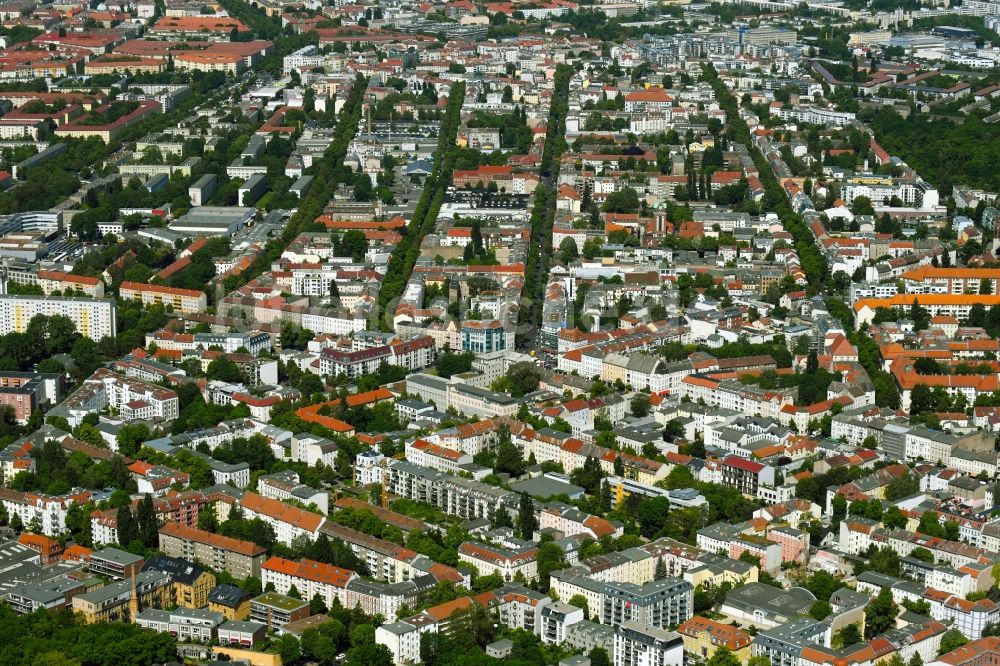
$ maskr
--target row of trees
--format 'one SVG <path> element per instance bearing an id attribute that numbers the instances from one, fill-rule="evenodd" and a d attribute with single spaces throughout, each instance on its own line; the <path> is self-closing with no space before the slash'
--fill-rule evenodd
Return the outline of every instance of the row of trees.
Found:
<path id="1" fill-rule="evenodd" d="M 404 235 L 391 255 L 386 275 L 379 293 L 379 312 L 389 316 L 391 305 L 401 296 L 410 277 L 420 251 L 420 245 L 425 235 L 432 230 L 443 201 L 445 191 L 450 183 L 456 152 L 455 143 L 461 119 L 461 108 L 464 101 L 465 83 L 459 81 L 451 91 L 446 112 L 439 129 L 439 139 L 433 173 L 426 178 L 424 190 Z"/>
<path id="2" fill-rule="evenodd" d="M 792 210 L 768 163 L 756 149 L 752 149 L 752 155 L 765 188 L 764 210 L 774 210 L 782 221 L 784 228 L 792 234 L 795 240 L 794 246 L 798 255 L 801 267 L 806 274 L 810 287 L 817 288 L 824 283 L 829 277 L 825 258 L 816 245 L 812 232 L 799 215 Z M 722 81 L 713 67 L 709 65 L 703 68 L 703 76 L 712 85 L 721 106 L 726 112 L 729 125 L 727 136 L 731 139 L 751 146 L 749 127 L 740 117 L 737 101 Z"/>
<path id="3" fill-rule="evenodd" d="M 119 622 L 87 624 L 70 610 L 49 611 L 43 610 L 24 615 L 18 614 L 9 605 L 0 605 L 0 664 L 33 664 L 53 666 L 68 666 L 72 664 L 88 664 L 94 666 L 144 666 L 148 664 L 168 662 L 176 658 L 176 639 L 168 633 L 159 633 L 141 628 L 137 625 Z"/>
<path id="4" fill-rule="evenodd" d="M 518 334 L 519 342 L 523 342 L 528 329 L 536 330 L 540 327 L 544 300 L 544 292 L 548 278 L 549 264 L 552 257 L 552 226 L 554 222 L 556 201 L 555 190 L 551 183 L 553 169 L 558 169 L 559 157 L 565 149 L 564 131 L 566 115 L 568 111 L 568 92 L 573 69 L 566 65 L 559 65 L 556 70 L 540 169 L 542 181 L 535 190 L 535 200 L 530 219 L 531 231 L 521 306 L 519 313 L 519 330 L 526 332 Z"/>
<path id="5" fill-rule="evenodd" d="M 338 185 L 353 182 L 353 172 L 344 163 L 348 146 L 358 130 L 368 80 L 359 74 L 355 79 L 350 92 L 340 113 L 333 140 L 321 159 L 314 163 L 314 179 L 311 187 L 295 213 L 285 225 L 280 236 L 269 241 L 264 249 L 247 269 L 238 274 L 228 276 L 223 282 L 226 292 L 230 292 L 267 271 L 293 239 L 303 231 L 318 230 L 315 221 L 320 215 Z M 237 5 L 238 0 L 227 0 Z"/>

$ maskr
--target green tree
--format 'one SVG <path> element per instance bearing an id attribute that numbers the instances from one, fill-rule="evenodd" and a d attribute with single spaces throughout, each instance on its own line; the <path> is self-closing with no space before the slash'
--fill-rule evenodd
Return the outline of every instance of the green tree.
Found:
<path id="1" fill-rule="evenodd" d="M 983 637 L 991 636 L 994 637 L 1000 636 L 1000 623 L 990 622 L 983 627 L 982 634 Z"/>
<path id="2" fill-rule="evenodd" d="M 347 651 L 345 664 L 348 666 L 393 666 L 394 663 L 392 655 L 388 648 L 384 645 L 374 644 L 353 647 Z"/>
<path id="3" fill-rule="evenodd" d="M 151 495 L 147 493 L 144 495 L 137 508 L 136 515 L 138 538 L 146 547 L 153 548 L 157 546 L 158 542 L 158 532 L 159 526 Z"/>
<path id="4" fill-rule="evenodd" d="M 637 392 L 632 398 L 630 402 L 630 409 L 633 416 L 640 417 L 644 417 L 648 415 L 651 407 L 649 394 L 642 392 Z"/>
<path id="5" fill-rule="evenodd" d="M 284 634 L 274 641 L 275 648 L 283 663 L 287 664 L 296 662 L 301 656 L 301 649 L 299 640 L 294 636 L 290 634 Z"/>
<path id="6" fill-rule="evenodd" d="M 969 639 L 962 634 L 958 629 L 953 628 L 946 631 L 942 636 L 940 645 L 938 651 L 938 655 L 944 655 L 965 645 L 969 642 Z"/>
<path id="7" fill-rule="evenodd" d="M 524 472 L 526 465 L 521 452 L 512 441 L 509 432 L 505 425 L 501 427 L 500 440 L 495 451 L 495 463 L 494 468 L 497 472 L 509 474 L 513 476 L 519 476 Z"/>
<path id="8" fill-rule="evenodd" d="M 668 573 L 664 559 L 658 557 L 654 573 L 654 580 L 661 580 L 666 578 Z"/>
<path id="9" fill-rule="evenodd" d="M 590 662 L 590 666 L 611 666 L 611 662 L 606 649 L 599 647 L 594 647 L 588 655 Z"/>
<path id="10" fill-rule="evenodd" d="M 338 651 L 338 644 L 327 632 L 321 631 L 325 625 L 306 629 L 302 634 L 300 647 L 303 657 L 314 660 L 325 666 L 335 664 Z M 342 625 L 338 620 L 330 620 L 327 624 L 335 622 Z M 320 604 L 325 610 L 325 606 L 320 598 Z M 310 605 L 311 611 L 314 605 L 311 601 Z M 314 599 L 319 596 L 315 594 Z M 326 614 L 324 610 L 321 614 Z"/>
<path id="11" fill-rule="evenodd" d="M 375 643 L 375 626 L 368 623 L 364 623 L 354 626 L 350 631 L 350 642 L 353 647 L 357 647 L 365 645 L 370 645 Z"/>
<path id="12" fill-rule="evenodd" d="M 475 357 L 473 353 L 455 353 L 446 351 L 440 354 L 435 362 L 435 368 L 439 376 L 446 378 L 471 370 L 472 362 Z"/>
<path id="13" fill-rule="evenodd" d="M 842 587 L 842 583 L 827 571 L 819 570 L 807 577 L 801 584 L 804 588 L 808 590 L 820 601 L 828 601 L 832 596 L 834 592 Z"/>
<path id="14" fill-rule="evenodd" d="M 706 663 L 706 666 L 741 666 L 740 660 L 735 656 L 731 650 L 724 646 L 718 646 L 713 654 Z"/>
<path id="15" fill-rule="evenodd" d="M 813 603 L 809 610 L 809 615 L 819 622 L 832 614 L 833 610 L 831 605 L 828 601 L 818 600 Z"/>
<path id="16" fill-rule="evenodd" d="M 139 534 L 136 520 L 129 506 L 123 505 L 118 508 L 116 516 L 118 539 L 119 546 L 128 546 L 132 541 L 137 539 Z"/>
<path id="17" fill-rule="evenodd" d="M 28 664 L 44 666 L 66 666 L 84 664 L 92 666 L 132 666 L 141 664 L 164 663 L 176 658 L 176 639 L 168 634 L 161 634 L 126 623 L 100 623 L 88 624 L 68 610 L 18 615 L 5 605 L 0 611 L 0 632 L 5 638 L 0 647 L 0 664 Z"/>
<path id="18" fill-rule="evenodd" d="M 538 528 L 538 521 L 535 515 L 535 511 L 533 502 L 527 493 L 522 492 L 520 495 L 518 517 L 518 529 L 519 533 L 523 539 L 528 540 L 532 539 L 534 531 Z"/>
<path id="19" fill-rule="evenodd" d="M 505 505 L 501 505 L 496 511 L 492 525 L 494 528 L 507 527 L 513 527 L 513 521 Z"/>
<path id="20" fill-rule="evenodd" d="M 832 512 L 834 523 L 838 523 L 847 513 L 847 500 L 843 495 L 837 494 L 834 497 L 831 503 L 832 507 Z"/>
<path id="21" fill-rule="evenodd" d="M 493 386 L 494 390 L 509 392 L 514 398 L 519 398 L 537 389 L 541 378 L 541 370 L 532 362 L 519 362 L 512 365 L 504 376 L 498 379 Z"/>
<path id="22" fill-rule="evenodd" d="M 943 537 L 944 531 L 939 521 L 937 513 L 933 511 L 925 511 L 921 516 L 917 531 L 926 535 L 936 537 Z"/>
<path id="23" fill-rule="evenodd" d="M 550 575 L 552 572 L 565 566 L 562 549 L 552 541 L 545 541 L 538 547 L 537 563 L 539 587 L 544 590 L 548 590 Z"/>
<path id="24" fill-rule="evenodd" d="M 136 424 L 126 423 L 120 427 L 116 440 L 119 454 L 128 457 L 135 458 L 141 447 L 142 443 L 150 439 L 150 435 L 149 428 L 144 424 L 140 423 Z"/>
<path id="25" fill-rule="evenodd" d="M 215 508 L 213 504 L 205 504 L 198 512 L 197 528 L 203 530 L 214 532 L 218 530 L 219 526 L 218 519 Z"/>
<path id="26" fill-rule="evenodd" d="M 243 381 L 243 374 L 237 364 L 231 360 L 224 357 L 220 357 L 211 361 L 208 366 L 206 372 L 206 377 L 210 380 L 216 380 L 224 382 L 238 383 Z"/>
<path id="27" fill-rule="evenodd" d="M 851 624 L 844 627 L 839 633 L 840 642 L 845 648 L 860 643 L 862 639 L 861 634 L 856 624 Z"/>
<path id="28" fill-rule="evenodd" d="M 908 519 L 902 511 L 897 505 L 892 505 L 883 513 L 882 520 L 884 526 L 888 529 L 894 529 L 903 528 L 907 525 Z"/>
<path id="29" fill-rule="evenodd" d="M 340 246 L 342 255 L 351 257 L 353 262 L 359 262 L 363 261 L 367 253 L 369 245 L 363 231 L 355 230 L 346 231 L 341 238 Z"/>
<path id="30" fill-rule="evenodd" d="M 587 599 L 583 595 L 577 594 L 571 597 L 567 602 L 569 605 L 574 606 L 583 610 L 585 619 L 589 619 L 589 605 Z"/>
<path id="31" fill-rule="evenodd" d="M 658 496 L 644 499 L 639 505 L 636 517 L 642 535 L 648 538 L 654 538 L 659 537 L 665 526 L 670 512 L 669 500 L 665 497 Z"/>
<path id="32" fill-rule="evenodd" d="M 898 608 L 892 597 L 891 589 L 885 588 L 865 607 L 865 638 L 869 640 L 895 626 L 895 622 L 898 612 Z"/>
<path id="33" fill-rule="evenodd" d="M 568 264 L 579 257 L 579 251 L 575 240 L 570 237 L 566 237 L 561 242 L 559 248 L 559 259 L 563 264 Z"/>
<path id="34" fill-rule="evenodd" d="M 806 371 L 806 375 L 814 375 L 818 372 L 819 368 L 817 352 L 815 350 L 811 350 L 807 358 Z"/>
<path id="35" fill-rule="evenodd" d="M 322 597 L 319 593 L 315 593 L 310 600 L 310 615 L 321 615 L 326 614 L 328 610 Z"/>

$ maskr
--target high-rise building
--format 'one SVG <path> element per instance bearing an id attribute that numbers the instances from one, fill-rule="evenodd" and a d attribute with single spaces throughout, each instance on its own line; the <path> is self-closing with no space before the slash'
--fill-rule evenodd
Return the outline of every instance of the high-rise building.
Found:
<path id="1" fill-rule="evenodd" d="M 77 297 L 58 297 L 27 295 L 0 295 L 0 334 L 15 332 L 25 332 L 32 318 L 38 315 L 62 315 L 72 320 L 79 334 L 97 341 L 107 336 L 114 337 L 116 333 L 116 308 L 114 299 L 100 299 Z"/>

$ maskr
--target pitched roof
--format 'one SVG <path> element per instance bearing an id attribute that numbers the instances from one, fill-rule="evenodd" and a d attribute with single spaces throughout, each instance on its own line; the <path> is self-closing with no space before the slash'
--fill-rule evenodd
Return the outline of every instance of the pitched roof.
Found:
<path id="1" fill-rule="evenodd" d="M 287 523 L 304 530 L 315 533 L 325 519 L 320 515 L 271 499 L 265 498 L 255 493 L 247 492 L 239 503 L 246 509 L 278 521 Z"/>
<path id="2" fill-rule="evenodd" d="M 241 540 L 190 527 L 176 523 L 167 523 L 158 531 L 161 534 L 196 543 L 207 544 L 219 549 L 229 551 L 251 557 L 262 555 L 266 552 L 264 548 L 250 541 Z"/>

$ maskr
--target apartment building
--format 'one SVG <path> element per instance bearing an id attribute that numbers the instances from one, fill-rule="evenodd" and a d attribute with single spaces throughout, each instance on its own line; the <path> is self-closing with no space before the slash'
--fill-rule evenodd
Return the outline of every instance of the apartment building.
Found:
<path id="1" fill-rule="evenodd" d="M 263 623 L 250 621 L 230 620 L 218 628 L 218 641 L 221 646 L 251 648 L 266 639 L 267 627 Z"/>
<path id="2" fill-rule="evenodd" d="M 277 593 L 286 594 L 294 586 L 305 599 L 311 599 L 318 593 L 328 608 L 334 606 L 335 600 L 346 607 L 346 585 L 358 575 L 353 571 L 303 558 L 299 563 L 272 555 L 262 567 L 262 583 L 266 586 L 272 583 Z"/>
<path id="3" fill-rule="evenodd" d="M 50 295 L 55 291 L 66 293 L 71 292 L 80 292 L 84 295 L 94 298 L 104 298 L 104 284 L 100 279 L 92 277 L 72 274 L 60 271 L 46 270 L 38 270 L 37 275 L 39 285 L 46 295 Z"/>
<path id="4" fill-rule="evenodd" d="M 548 644 L 563 644 L 566 640 L 566 631 L 569 626 L 585 619 L 585 613 L 583 609 L 558 601 L 545 605 L 541 612 L 539 636 L 542 642 Z"/>
<path id="5" fill-rule="evenodd" d="M 218 571 L 224 571 L 239 579 L 245 579 L 251 576 L 259 578 L 266 551 L 261 547 L 251 542 L 227 537 L 191 527 L 167 522 L 159 531 L 159 548 L 168 556 L 198 561 Z"/>
<path id="6" fill-rule="evenodd" d="M 298 462 L 303 462 L 312 467 L 319 463 L 329 466 L 334 464 L 339 446 L 336 442 L 329 439 L 303 433 L 292 435 L 289 453 L 291 460 Z M 299 479 L 296 474 L 295 481 Z"/>
<path id="7" fill-rule="evenodd" d="M 939 192 L 925 181 L 911 178 L 897 178 L 872 174 L 859 173 L 848 178 L 842 183 L 841 196 L 849 207 L 856 197 L 867 197 L 875 206 L 889 205 L 889 201 L 894 198 L 899 199 L 903 205 L 928 209 L 939 206 Z"/>
<path id="8" fill-rule="evenodd" d="M 173 366 L 157 361 L 140 353 L 138 354 L 127 354 L 112 364 L 112 369 L 127 376 L 155 383 L 165 381 L 176 384 L 184 383 L 188 380 L 185 372 Z"/>
<path id="9" fill-rule="evenodd" d="M 605 624 L 617 626 L 630 622 L 638 622 L 648 626 L 660 628 L 677 625 L 691 618 L 693 614 L 693 588 L 690 583 L 676 578 L 666 578 L 661 580 L 655 580 L 640 586 L 632 583 L 610 582 L 605 584 L 601 621 Z"/>
<path id="10" fill-rule="evenodd" d="M 462 323 L 461 331 L 462 343 L 462 350 L 479 354 L 488 354 L 506 349 L 506 331 L 501 321 L 493 320 L 479 321 L 475 320 L 467 320 Z"/>
<path id="11" fill-rule="evenodd" d="M 165 350 L 184 351 L 200 349 L 205 351 L 211 347 L 219 347 L 226 354 L 236 353 L 241 348 L 246 350 L 251 356 L 256 356 L 262 351 L 268 351 L 272 349 L 271 337 L 268 333 L 260 332 L 250 332 L 246 333 L 234 332 L 212 333 L 213 332 L 181 333 L 163 329 L 146 335 L 146 345 L 154 344 L 160 349 Z"/>
<path id="12" fill-rule="evenodd" d="M 953 626 L 965 636 L 974 640 L 982 637 L 984 628 L 990 624 L 996 624 L 1000 619 L 1000 606 L 990 599 L 981 599 L 972 601 L 945 593 L 935 594 L 936 590 L 930 589 L 924 594 L 924 599 L 930 601 L 932 618 L 946 622 L 951 621 Z M 941 596 L 946 597 L 942 601 Z"/>
<path id="13" fill-rule="evenodd" d="M 91 492 L 77 488 L 64 495 L 56 496 L 34 493 L 27 493 L 6 488 L 0 488 L 0 500 L 9 517 L 17 515 L 25 527 L 37 523 L 40 527 L 40 532 L 46 536 L 54 538 L 66 531 L 66 518 L 69 508 L 74 504 L 86 504 L 91 498 Z"/>
<path id="14" fill-rule="evenodd" d="M 176 418 L 179 413 L 179 400 L 176 392 L 151 383 L 121 375 L 104 368 L 98 368 L 84 384 L 53 411 L 64 415 L 73 427 L 77 426 L 87 414 L 110 409 L 116 410 L 121 418 L 126 421 L 135 419 L 150 420 L 157 419 L 167 421 Z"/>
<path id="15" fill-rule="evenodd" d="M 24 424 L 43 402 L 54 404 L 55 400 L 48 399 L 47 395 L 58 395 L 62 391 L 63 381 L 61 375 L 43 375 L 25 372 L 0 372 L 0 405 L 7 406 L 13 410 L 14 417 L 19 423 Z M 57 390 L 54 393 L 47 390 L 50 385 Z"/>
<path id="16" fill-rule="evenodd" d="M 286 624 L 304 619 L 310 615 L 309 602 L 297 599 L 275 592 L 268 592 L 251 600 L 250 607 L 250 617 L 252 621 L 265 624 L 269 631 L 277 631 Z"/>
<path id="17" fill-rule="evenodd" d="M 511 549 L 475 542 L 465 542 L 459 546 L 458 553 L 459 561 L 468 563 L 476 567 L 480 575 L 490 575 L 495 573 L 503 577 L 504 581 L 511 582 L 519 573 L 527 581 L 533 581 L 537 576 L 537 562 L 538 552 L 537 548 L 530 547 Z"/>
<path id="18" fill-rule="evenodd" d="M 697 660 L 706 661 L 712 657 L 719 648 L 724 648 L 732 652 L 741 663 L 745 663 L 751 655 L 751 646 L 752 638 L 748 632 L 735 626 L 699 616 L 695 616 L 680 624 L 677 629 L 683 640 L 685 651 Z"/>
<path id="19" fill-rule="evenodd" d="M 988 666 L 1000 659 L 1000 638 L 991 636 L 976 640 L 941 656 L 937 660 L 926 662 L 938 666 Z"/>
<path id="20" fill-rule="evenodd" d="M 943 316 L 951 316 L 961 321 L 966 320 L 972 307 L 979 304 L 988 309 L 1000 303 L 1000 295 L 994 294 L 982 295 L 939 293 L 925 293 L 923 294 L 900 294 L 886 298 L 859 299 L 853 306 L 855 314 L 856 325 L 871 324 L 878 309 L 910 308 L 915 302 L 926 310 L 932 317 Z"/>
<path id="21" fill-rule="evenodd" d="M 759 559 L 761 569 L 773 574 L 779 572 L 782 561 L 782 546 L 778 543 L 757 535 L 745 534 L 730 542 L 728 550 L 728 556 L 733 559 L 737 559 L 745 552 Z"/>
<path id="22" fill-rule="evenodd" d="M 145 305 L 161 304 L 170 307 L 176 312 L 187 314 L 203 313 L 207 307 L 207 296 L 204 292 L 165 286 L 125 281 L 119 286 L 119 294 L 122 299 L 131 300 L 139 300 Z"/>
<path id="23" fill-rule="evenodd" d="M 404 341 L 395 341 L 387 345 L 343 351 L 328 347 L 322 351 L 319 358 L 321 375 L 337 376 L 342 374 L 352 379 L 369 374 L 374 374 L 383 363 L 405 367 L 410 370 L 418 370 L 428 366 L 435 360 L 435 350 L 433 338 L 423 335 Z"/>
<path id="24" fill-rule="evenodd" d="M 142 565 L 142 571 L 158 571 L 169 575 L 173 583 L 175 598 L 175 603 L 179 606 L 201 608 L 207 605 L 209 592 L 215 587 L 216 581 L 215 576 L 193 562 L 182 558 L 166 556 L 153 556 Z"/>
<path id="25" fill-rule="evenodd" d="M 379 614 L 387 618 L 396 618 L 403 607 L 410 608 L 419 605 L 421 599 L 431 592 L 437 584 L 435 577 L 429 574 L 421 574 L 412 579 L 393 583 L 386 583 L 355 578 L 348 583 L 346 589 L 347 607 L 353 608 L 360 607 L 366 614 L 373 615 Z"/>
<path id="26" fill-rule="evenodd" d="M 16 613 L 27 614 L 42 610 L 55 612 L 70 607 L 73 597 L 87 591 L 87 584 L 71 571 L 60 567 L 58 571 L 54 568 L 41 572 L 36 571 L 28 574 L 29 581 L 14 585 L 3 598 Z M 8 560 L 8 566 L 18 566 Z"/>
<path id="27" fill-rule="evenodd" d="M 212 15 L 210 16 L 186 16 L 180 17 L 168 16 L 160 18 L 150 29 L 149 34 L 161 38 L 174 38 L 179 39 L 194 38 L 207 39 L 211 41 L 228 41 L 233 30 L 245 33 L 249 31 L 248 27 L 236 18 Z"/>
<path id="28" fill-rule="evenodd" d="M 496 613 L 497 620 L 506 626 L 523 629 L 537 634 L 540 626 L 539 619 L 541 611 L 550 601 L 547 597 L 516 584 L 508 584 L 492 592 L 485 592 L 472 597 L 463 597 L 432 607 L 404 620 L 382 625 L 376 631 L 376 642 L 386 646 L 393 655 L 394 662 L 398 664 L 420 662 L 420 636 L 425 633 L 435 632 L 448 635 L 465 629 L 465 611 L 477 605 Z"/>
<path id="29" fill-rule="evenodd" d="M 907 294 L 979 294 L 985 285 L 989 294 L 1000 294 L 1000 269 L 971 267 L 936 267 L 932 265 L 923 265 L 905 272 L 900 276 Z"/>
<path id="30" fill-rule="evenodd" d="M 753 656 L 766 658 L 770 663 L 791 666 L 830 666 L 837 664 L 844 666 L 862 666 L 895 657 L 907 662 L 917 656 L 925 663 L 933 663 L 939 651 L 941 638 L 948 628 L 942 623 L 934 620 L 908 623 L 899 628 L 894 628 L 869 640 L 837 650 L 833 649 L 827 645 L 829 627 L 808 617 L 800 617 L 773 628 L 761 631 L 753 639 L 752 648 Z"/>
<path id="31" fill-rule="evenodd" d="M 328 514 L 328 508 L 329 494 L 324 490 L 318 490 L 299 482 L 299 475 L 289 469 L 281 472 L 260 476 L 257 481 L 259 494 L 263 497 L 280 501 L 293 500 L 300 502 L 307 507 L 311 506 L 324 515 Z"/>
<path id="32" fill-rule="evenodd" d="M 640 622 L 631 621 L 623 624 L 615 633 L 614 640 L 613 663 L 617 666 L 684 666 L 684 646 L 683 639 L 678 633 L 647 625 Z"/>
<path id="33" fill-rule="evenodd" d="M 92 552 L 88 561 L 89 568 L 92 573 L 116 579 L 127 579 L 140 572 L 143 564 L 143 558 L 128 552 L 111 547 Z"/>
<path id="34" fill-rule="evenodd" d="M 289 546 L 296 537 L 304 535 L 310 539 L 315 539 L 324 520 L 323 516 L 289 505 L 273 499 L 269 499 L 255 493 L 247 492 L 240 501 L 240 505 L 247 519 L 259 518 L 271 525 L 275 529 L 276 540 Z"/>
<path id="35" fill-rule="evenodd" d="M 241 55 L 230 53 L 207 53 L 200 51 L 180 51 L 173 54 L 175 66 L 178 70 L 185 70 L 207 72 L 221 71 L 235 76 L 245 70 L 245 60 Z"/>
<path id="36" fill-rule="evenodd" d="M 181 606 L 171 611 L 149 608 L 142 611 L 134 620 L 139 626 L 160 633 L 168 633 L 175 637 L 182 642 L 209 643 L 217 638 L 220 625 L 225 621 L 225 617 L 220 613 L 206 609 L 186 607 Z"/>
<path id="37" fill-rule="evenodd" d="M 540 529 L 552 528 L 558 531 L 567 537 L 583 534 L 595 540 L 605 537 L 617 537 L 623 534 L 623 526 L 619 523 L 583 512 L 574 507 L 557 502 L 553 502 L 545 505 L 539 514 L 539 525 Z"/>
<path id="38" fill-rule="evenodd" d="M 24 295 L 0 295 L 0 335 L 12 332 L 25 332 L 32 318 L 38 315 L 52 316 L 59 315 L 68 317 L 74 324 L 78 332 L 85 337 L 98 341 L 105 337 L 116 337 L 116 313 L 114 300 L 77 297 L 30 296 Z"/>
<path id="39" fill-rule="evenodd" d="M 490 391 L 471 384 L 461 383 L 454 383 L 449 385 L 448 396 L 448 404 L 462 414 L 469 416 L 475 416 L 486 419 L 501 416 L 511 417 L 515 415 L 521 403 L 516 399 L 507 394 Z"/>
<path id="40" fill-rule="evenodd" d="M 388 464 L 387 490 L 394 495 L 433 505 L 450 515 L 458 516 L 466 520 L 481 518 L 492 519 L 501 504 L 513 506 L 516 502 L 516 494 L 487 484 L 421 467 L 405 461 L 393 461 Z"/>
<path id="41" fill-rule="evenodd" d="M 97 115 L 107 113 L 116 102 L 96 108 L 93 112 L 81 118 L 62 124 L 55 129 L 55 135 L 60 136 L 78 138 L 99 138 L 106 143 L 111 143 L 128 127 L 140 122 L 147 117 L 161 113 L 162 106 L 159 102 L 150 100 L 136 102 L 137 106 L 132 110 L 118 117 L 110 123 L 102 123 L 103 115 Z"/>
<path id="42" fill-rule="evenodd" d="M 729 455 L 722 462 L 722 485 L 739 490 L 742 494 L 752 497 L 757 497 L 759 488 L 763 485 L 774 486 L 775 473 L 773 467 L 735 455 Z"/>
<path id="43" fill-rule="evenodd" d="M 703 401 L 707 406 L 729 409 L 747 416 L 758 416 L 776 419 L 780 417 L 782 408 L 793 403 L 793 397 L 788 391 L 776 390 L 764 390 L 752 385 L 744 386 L 739 381 L 729 379 L 721 380 L 702 374 L 693 374 L 681 379 L 677 394 L 680 399 L 687 397 L 693 402 Z"/>
<path id="44" fill-rule="evenodd" d="M 421 400 L 435 406 L 437 410 L 443 411 L 449 407 L 449 392 L 450 380 L 436 376 L 422 373 L 413 373 L 406 378 L 406 392 L 412 396 L 416 396 Z"/>
<path id="45" fill-rule="evenodd" d="M 219 584 L 210 591 L 208 598 L 208 608 L 213 611 L 220 612 L 230 621 L 238 621 L 247 620 L 250 616 L 251 599 L 249 593 L 237 586 L 228 584 Z"/>
<path id="46" fill-rule="evenodd" d="M 378 581 L 392 584 L 414 579 L 428 573 L 437 581 L 446 581 L 466 585 L 470 582 L 467 575 L 452 567 L 436 562 L 425 556 L 399 545 L 329 521 L 321 527 L 321 532 L 333 539 L 338 539 L 348 545 L 357 557 L 365 562 L 370 576 Z"/>
<path id="47" fill-rule="evenodd" d="M 405 456 L 407 461 L 419 466 L 428 468 L 451 474 L 458 474 L 462 467 L 473 463 L 473 456 L 463 452 L 444 447 L 422 439 L 418 439 L 406 444 L 405 449 Z"/>
<path id="48" fill-rule="evenodd" d="M 790 108 L 780 107 L 776 109 L 777 115 L 784 120 L 792 120 L 811 124 L 838 127 L 846 126 L 856 122 L 856 114 L 852 112 L 845 112 L 809 105 L 801 105 Z"/>
<path id="49" fill-rule="evenodd" d="M 84 72 L 88 75 L 127 73 L 159 73 L 165 71 L 167 64 L 166 59 L 152 58 L 142 58 L 135 56 L 110 54 L 106 54 L 90 60 L 85 66 Z"/>
<path id="50" fill-rule="evenodd" d="M 139 615 L 132 615 L 137 609 L 139 613 L 148 608 L 161 609 L 169 608 L 175 601 L 170 577 L 160 572 L 148 571 L 139 573 L 132 578 L 111 583 L 93 591 L 75 596 L 72 602 L 72 608 L 75 613 L 81 613 L 86 623 L 111 622 L 134 622 Z"/>
<path id="51" fill-rule="evenodd" d="M 129 466 L 132 478 L 136 481 L 138 492 L 142 494 L 150 494 L 155 497 L 159 497 L 170 491 L 177 483 L 186 488 L 189 484 L 190 478 L 188 473 L 162 465 L 153 465 L 140 460 Z"/>

